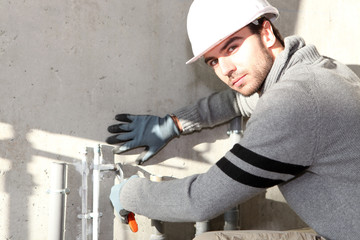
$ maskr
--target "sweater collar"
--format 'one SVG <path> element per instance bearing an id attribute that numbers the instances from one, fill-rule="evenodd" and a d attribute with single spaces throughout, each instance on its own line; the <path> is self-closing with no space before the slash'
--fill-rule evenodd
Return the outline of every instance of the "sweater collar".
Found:
<path id="1" fill-rule="evenodd" d="M 277 82 L 284 73 L 289 68 L 300 61 L 308 61 L 312 62 L 320 57 L 320 55 L 316 49 L 313 45 L 306 45 L 304 40 L 300 37 L 296 36 L 291 36 L 284 39 L 285 47 L 283 51 L 277 56 L 271 69 L 264 83 L 264 87 L 262 88 L 261 95 Z"/>

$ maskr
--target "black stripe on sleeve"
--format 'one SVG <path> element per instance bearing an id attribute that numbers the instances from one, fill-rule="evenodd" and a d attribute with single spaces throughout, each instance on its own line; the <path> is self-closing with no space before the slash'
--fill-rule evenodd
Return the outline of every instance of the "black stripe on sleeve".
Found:
<path id="1" fill-rule="evenodd" d="M 223 158 L 219 160 L 216 164 L 224 173 L 236 181 L 249 186 L 259 188 L 268 188 L 274 186 L 283 182 L 282 180 L 275 180 L 256 176 L 244 171 L 232 163 L 224 157 Z"/>
<path id="2" fill-rule="evenodd" d="M 287 163 L 285 163 L 277 161 L 271 159 L 260 155 L 250 150 L 245 148 L 238 144 L 236 144 L 230 151 L 239 158 L 244 161 L 254 166 L 268 171 L 287 174 L 291 174 L 291 175 L 295 176 L 301 173 L 306 170 L 309 166 L 304 166 Z"/>

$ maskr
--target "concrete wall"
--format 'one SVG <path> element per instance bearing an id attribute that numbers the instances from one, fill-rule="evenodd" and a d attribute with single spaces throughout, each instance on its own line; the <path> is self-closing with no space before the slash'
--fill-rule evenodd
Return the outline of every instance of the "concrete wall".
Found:
<path id="1" fill-rule="evenodd" d="M 0 106 L 0 239 L 13 239 L 36 240 L 48 239 L 48 212 L 50 168 L 53 161 L 69 163 L 69 175 L 68 184 L 71 191 L 67 201 L 66 239 L 80 239 L 81 220 L 76 217 L 81 211 L 80 197 L 81 179 L 80 171 L 81 151 L 86 147 L 105 142 L 107 126 L 114 123 L 114 114 L 125 112 L 144 114 L 164 115 L 211 93 L 226 88 L 202 62 L 188 66 L 183 63 L 192 56 L 186 33 L 186 14 L 191 1 L 167 0 L 108 0 L 104 1 L 86 0 L 62 0 L 8 1 L 0 0 L 0 79 L 1 85 Z M 357 15 L 360 10 L 360 2 L 356 0 L 326 0 L 321 1 L 299 0 L 282 1 L 272 0 L 273 4 L 278 7 L 282 15 L 276 24 L 284 36 L 295 34 L 303 36 L 307 42 L 317 45 L 321 53 L 337 59 L 349 65 L 359 74 L 360 57 L 358 44 L 360 19 Z M 132 164 L 140 149 L 121 156 L 116 156 L 115 160 L 126 164 L 127 174 L 162 175 L 168 178 L 180 178 L 194 173 L 203 172 L 225 153 L 229 144 L 226 133 L 227 124 L 218 128 L 182 137 L 173 141 L 147 164 L 141 167 Z M 264 196 L 257 197 L 242 209 L 242 226 L 249 229 L 262 228 L 272 229 L 305 226 L 287 207 L 280 194 L 275 187 Z M 105 214 L 100 224 L 101 240 L 111 239 L 114 231 L 114 239 L 148 239 L 151 233 L 150 222 L 147 218 L 139 216 L 140 232 L 134 235 L 115 221 L 115 228 L 113 232 L 112 211 L 108 196 L 114 174 L 109 173 L 104 176 L 102 187 L 101 211 Z M 193 223 L 185 224 L 167 224 L 166 228 L 171 239 L 191 239 L 193 232 Z M 221 219 L 214 222 L 214 228 L 219 228 Z M 91 186 L 91 173 L 88 180 Z"/>

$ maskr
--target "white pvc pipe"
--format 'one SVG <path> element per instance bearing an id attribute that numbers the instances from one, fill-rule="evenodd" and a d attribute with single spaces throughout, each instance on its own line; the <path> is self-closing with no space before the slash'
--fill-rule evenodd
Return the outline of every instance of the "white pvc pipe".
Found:
<path id="1" fill-rule="evenodd" d="M 82 189 L 81 193 L 82 203 L 82 213 L 80 217 L 81 217 L 82 223 L 82 240 L 87 240 L 87 235 L 88 231 L 87 231 L 88 211 L 88 204 L 87 200 L 88 194 L 88 185 L 87 180 L 88 174 L 87 155 L 87 151 L 85 147 L 82 158 Z"/>
<path id="2" fill-rule="evenodd" d="M 50 195 L 49 218 L 49 224 L 48 239 L 57 240 L 63 240 L 65 236 L 65 217 L 66 195 L 68 193 L 67 184 L 67 165 L 64 163 L 58 163 L 54 162 L 51 166 L 51 171 L 50 188 L 48 192 Z"/>
<path id="3" fill-rule="evenodd" d="M 210 222 L 208 221 L 204 221 L 200 222 L 196 222 L 195 225 L 196 233 L 195 231 L 195 236 L 197 236 L 201 234 L 209 231 L 210 229 Z"/>
<path id="4" fill-rule="evenodd" d="M 238 207 L 234 207 L 234 208 L 227 210 L 224 214 L 224 230 L 237 230 L 239 229 L 238 225 L 239 217 L 239 212 Z"/>
<path id="5" fill-rule="evenodd" d="M 230 145 L 231 149 L 237 142 L 238 144 L 242 136 L 243 132 L 243 121 L 242 117 L 236 117 L 238 118 L 234 118 L 230 123 L 230 128 L 228 132 L 228 133 L 230 140 Z"/>
<path id="6" fill-rule="evenodd" d="M 100 145 L 98 145 L 94 148 L 93 175 L 93 210 L 92 214 L 93 222 L 93 239 L 91 240 L 98 240 L 99 222 L 99 202 L 100 182 L 100 160 L 101 150 Z"/>

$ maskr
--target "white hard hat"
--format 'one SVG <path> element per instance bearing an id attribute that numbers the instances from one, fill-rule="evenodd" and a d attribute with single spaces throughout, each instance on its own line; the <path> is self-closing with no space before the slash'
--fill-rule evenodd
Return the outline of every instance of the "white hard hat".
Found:
<path id="1" fill-rule="evenodd" d="M 189 10 L 187 21 L 187 30 L 194 56 L 186 64 L 192 63 L 201 57 L 206 52 L 234 33 L 260 17 L 265 16 L 272 21 L 276 19 L 280 15 L 277 9 L 269 4 L 266 0 L 194 0 Z"/>

